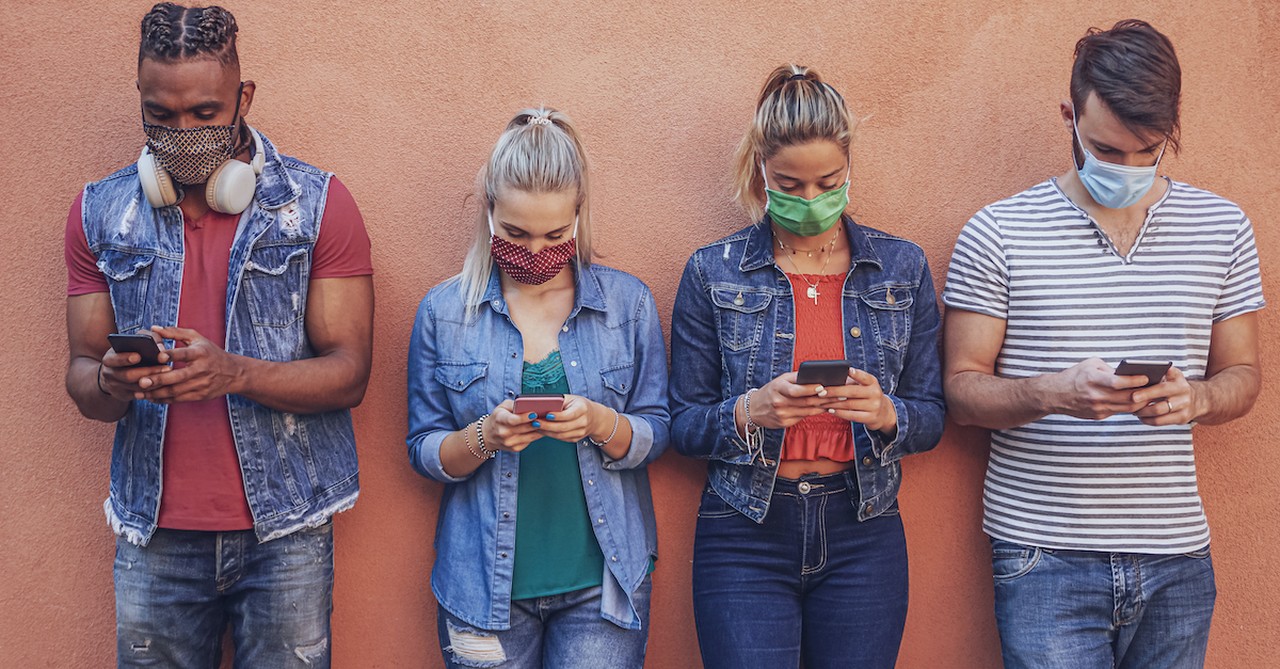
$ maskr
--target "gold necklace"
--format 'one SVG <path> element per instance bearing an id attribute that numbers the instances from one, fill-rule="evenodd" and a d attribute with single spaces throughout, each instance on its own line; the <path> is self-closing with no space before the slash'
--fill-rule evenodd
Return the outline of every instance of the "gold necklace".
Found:
<path id="1" fill-rule="evenodd" d="M 792 266 L 796 273 L 807 286 L 806 294 L 807 298 L 812 299 L 816 307 L 818 304 L 818 300 L 821 294 L 818 288 L 821 278 L 811 283 L 804 274 L 799 271 L 798 267 L 789 256 L 783 256 Z M 831 253 L 827 253 L 818 275 L 819 277 L 825 274 L 825 270 L 830 259 Z"/>
<path id="2" fill-rule="evenodd" d="M 814 249 L 805 250 L 807 257 L 811 257 L 815 251 L 820 252 L 833 252 L 841 230 L 838 225 L 830 241 Z M 774 233 L 774 238 L 781 250 L 788 251 L 791 255 L 795 255 L 797 249 L 793 247 L 789 247 L 783 243 L 781 239 Z"/>

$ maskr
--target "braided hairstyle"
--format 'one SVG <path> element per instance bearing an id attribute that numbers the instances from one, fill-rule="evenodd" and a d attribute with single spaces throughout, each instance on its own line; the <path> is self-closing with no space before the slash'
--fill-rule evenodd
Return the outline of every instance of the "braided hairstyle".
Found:
<path id="1" fill-rule="evenodd" d="M 234 16 L 227 10 L 219 6 L 199 7 L 186 7 L 169 2 L 162 2 L 155 5 L 144 17 L 141 23 L 141 36 L 139 48 L 139 63 L 146 58 L 165 62 L 201 58 L 215 59 L 226 65 L 238 65 L 236 42 L 237 25 Z"/>

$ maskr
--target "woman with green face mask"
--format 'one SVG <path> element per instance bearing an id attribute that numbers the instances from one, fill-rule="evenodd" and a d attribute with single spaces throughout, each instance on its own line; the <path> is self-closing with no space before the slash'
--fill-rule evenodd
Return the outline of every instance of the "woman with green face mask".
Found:
<path id="1" fill-rule="evenodd" d="M 908 607 L 906 546 L 896 498 L 903 456 L 931 449 L 940 438 L 944 413 L 937 346 L 939 318 L 930 272 L 922 250 L 913 243 L 860 225 L 848 216 L 852 119 L 841 96 L 813 71 L 792 64 L 773 71 L 760 94 L 754 120 L 737 153 L 736 197 L 755 223 L 694 252 L 681 281 L 672 320 L 672 444 L 684 454 L 708 460 L 708 483 L 702 498 L 695 537 L 693 584 L 695 613 L 704 666 L 709 668 L 842 667 L 894 667 Z M 820 378 L 800 377 L 804 361 L 829 361 Z"/>

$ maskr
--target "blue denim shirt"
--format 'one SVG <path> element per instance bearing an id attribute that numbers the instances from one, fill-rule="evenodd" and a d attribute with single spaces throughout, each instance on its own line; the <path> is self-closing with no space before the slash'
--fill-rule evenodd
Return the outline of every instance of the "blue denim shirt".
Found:
<path id="1" fill-rule="evenodd" d="M 226 301 L 226 351 L 262 360 L 289 361 L 313 357 L 304 324 L 312 249 L 317 239 L 331 175 L 280 153 L 264 138 L 265 162 L 252 204 L 241 216 L 231 250 Z M 226 395 L 231 425 L 249 507 L 258 539 L 264 542 L 325 521 L 333 514 L 353 505 L 358 494 L 357 459 L 350 412 L 345 410 L 304 415 L 278 412 L 238 395 Z M 108 283 L 117 330 L 127 334 L 152 325 L 177 324 L 185 248 L 183 216 L 178 206 L 151 208 L 141 188 L 134 164 L 84 188 L 83 225 L 88 245 Z M 133 544 L 145 545 L 155 531 L 161 496 L 163 438 L 169 405 L 135 400 L 117 425 L 111 461 L 110 494 L 103 507 L 114 530 Z"/>
<path id="2" fill-rule="evenodd" d="M 519 455 L 503 451 L 466 477 L 452 477 L 441 468 L 440 447 L 446 436 L 520 393 L 523 362 L 523 338 L 512 322 L 495 270 L 476 314 L 468 318 L 457 278 L 434 287 L 420 303 L 411 339 L 408 365 L 409 457 L 414 468 L 425 476 L 446 483 L 437 523 L 436 558 L 431 576 L 432 590 L 443 608 L 468 623 L 484 629 L 508 629 L 514 554 Z M 641 621 L 631 599 L 647 574 L 651 558 L 656 558 L 656 526 L 646 467 L 666 449 L 669 440 L 666 353 L 654 301 L 649 289 L 634 276 L 595 264 L 576 274 L 575 304 L 559 335 L 559 344 L 570 391 L 615 409 L 629 420 L 634 434 L 626 457 L 615 461 L 584 439 L 576 445 L 587 508 L 604 558 L 601 617 L 625 628 L 638 630 Z"/>
<path id="3" fill-rule="evenodd" d="M 751 453 L 735 427 L 734 407 L 740 395 L 794 369 L 795 313 L 791 283 L 775 262 L 768 219 L 695 251 L 685 268 L 676 299 L 672 323 L 672 370 L 670 391 L 673 413 L 673 443 L 680 453 L 709 460 L 708 483 L 721 498 L 749 518 L 761 523 L 767 512 L 777 473 L 784 429 L 765 429 L 762 452 Z M 851 266 L 843 286 L 843 336 L 846 357 L 850 365 L 875 375 L 897 412 L 897 432 L 892 442 L 859 424 L 851 423 L 856 454 L 853 472 L 859 485 L 858 518 L 865 521 L 893 507 L 901 479 L 900 458 L 933 448 L 941 438 L 944 410 L 938 351 L 939 316 L 930 272 L 923 250 L 913 243 L 843 219 L 851 250 Z"/>

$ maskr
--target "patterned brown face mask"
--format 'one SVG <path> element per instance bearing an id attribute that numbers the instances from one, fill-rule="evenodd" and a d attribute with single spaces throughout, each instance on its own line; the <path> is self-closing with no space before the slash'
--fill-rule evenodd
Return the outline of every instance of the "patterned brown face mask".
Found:
<path id="1" fill-rule="evenodd" d="M 243 133 L 242 123 L 238 113 L 240 97 L 239 92 L 236 99 L 235 123 L 229 125 L 203 126 L 188 128 L 176 128 L 143 122 L 148 147 L 160 164 L 176 182 L 185 185 L 205 183 L 213 172 L 222 164 L 236 154 L 242 142 L 238 141 Z"/>

